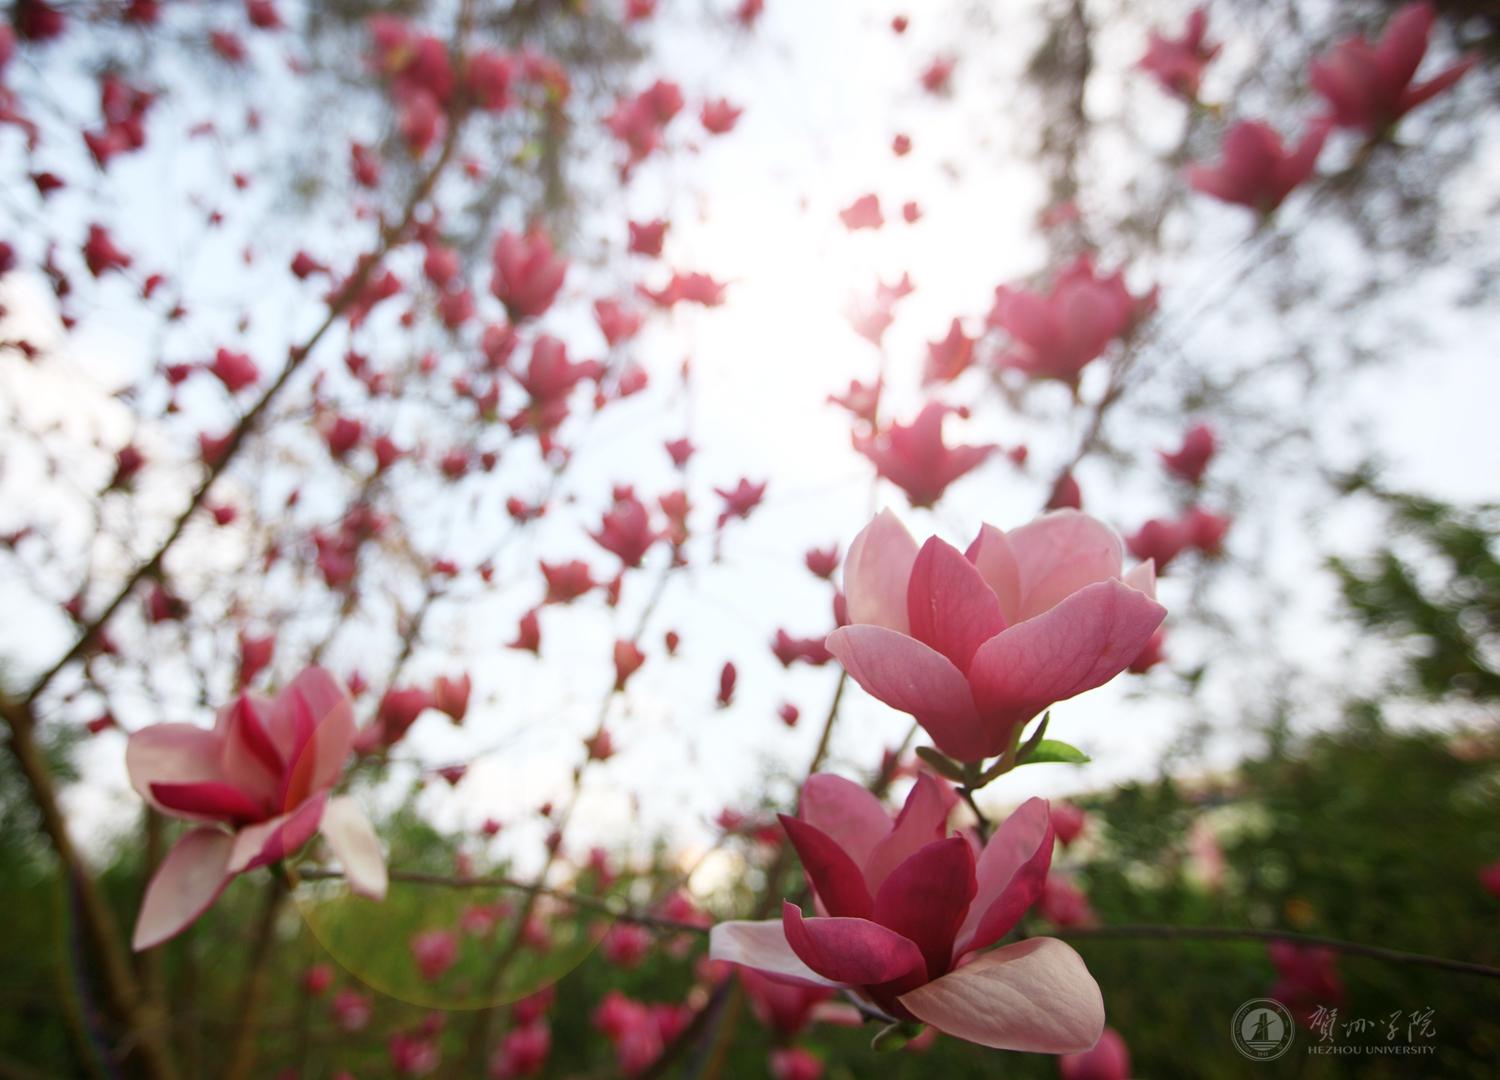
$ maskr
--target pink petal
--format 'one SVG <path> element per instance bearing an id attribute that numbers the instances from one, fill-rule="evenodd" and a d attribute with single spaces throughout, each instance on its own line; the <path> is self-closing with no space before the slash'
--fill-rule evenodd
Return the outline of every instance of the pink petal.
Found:
<path id="1" fill-rule="evenodd" d="M 1020 607 L 1020 583 L 1019 568 L 1009 542 L 1003 532 L 989 525 L 984 525 L 965 553 L 998 599 L 1001 611 L 1007 625 L 1018 620 Z"/>
<path id="2" fill-rule="evenodd" d="M 269 702 L 258 695 L 243 694 L 220 711 L 215 730 L 222 736 L 221 765 L 225 776 L 232 784 L 261 802 L 275 803 L 286 764 L 262 720 L 269 714 Z"/>
<path id="3" fill-rule="evenodd" d="M 719 923 L 710 929 L 710 959 L 740 964 L 785 980 L 793 980 L 809 985 L 830 987 L 839 985 L 812 971 L 792 950 L 786 939 L 782 919 L 759 921 L 736 920 Z"/>
<path id="4" fill-rule="evenodd" d="M 1116 579 L 1090 585 L 1073 594 L 1045 614 L 1016 625 L 989 641 L 976 654 L 969 674 L 974 696 L 986 720 L 1007 726 L 1026 721 L 1050 705 L 1101 685 L 1125 669 L 1143 648 L 1166 613 L 1164 607 Z M 992 734 L 996 743 L 1002 745 L 1009 732 L 997 730 Z"/>
<path id="5" fill-rule="evenodd" d="M 881 626 L 903 633 L 907 632 L 907 585 L 917 553 L 917 545 L 900 521 L 890 510 L 883 510 L 859 533 L 851 544 L 844 566 L 844 586 L 851 623 Z"/>
<path id="6" fill-rule="evenodd" d="M 808 879 L 827 912 L 834 917 L 871 918 L 872 902 L 860 866 L 832 839 L 814 826 L 787 815 L 780 815 L 780 820 L 797 852 Z"/>
<path id="7" fill-rule="evenodd" d="M 870 920 L 847 918 L 804 918 L 800 908 L 789 902 L 784 902 L 782 923 L 787 941 L 793 951 L 810 968 L 831 981 L 849 986 L 873 986 L 911 980 L 920 985 L 925 965 L 918 945 L 897 933 Z"/>
<path id="8" fill-rule="evenodd" d="M 997 598 L 973 564 L 954 548 L 937 537 L 932 537 L 923 545 L 911 570 L 907 596 L 910 635 L 942 653 L 961 671 L 965 671 L 979 646 L 1005 629 L 1006 623 Z"/>
<path id="9" fill-rule="evenodd" d="M 977 715 L 967 679 L 946 657 L 914 639 L 884 627 L 857 625 L 840 628 L 827 637 L 826 646 L 856 681 L 873 696 L 896 709 L 913 715 L 944 753 L 965 760 L 976 747 L 980 733 Z"/>
<path id="10" fill-rule="evenodd" d="M 151 794 L 152 785 L 158 783 L 222 782 L 225 778 L 220 764 L 222 741 L 215 733 L 187 724 L 170 723 L 153 725 L 136 731 L 128 740 L 125 757 L 130 782 L 142 799 L 158 810 L 164 809 Z"/>
<path id="11" fill-rule="evenodd" d="M 919 850 L 932 842 L 943 838 L 950 806 L 939 785 L 930 775 L 924 773 L 919 775 L 903 806 L 889 835 L 876 845 L 865 865 L 865 877 L 871 892 L 878 892 L 890 873 Z"/>
<path id="12" fill-rule="evenodd" d="M 229 865 L 231 872 L 240 873 L 281 861 L 301 849 L 311 838 L 317 830 L 324 811 L 325 796 L 319 795 L 307 801 L 293 811 L 242 829 L 237 834 Z"/>
<path id="13" fill-rule="evenodd" d="M 863 786 L 830 773 L 818 773 L 808 778 L 802 789 L 799 805 L 799 818 L 830 837 L 857 865 L 864 866 L 874 846 L 891 832 L 892 818 L 879 800 Z"/>
<path id="14" fill-rule="evenodd" d="M 978 889 L 976 898 L 958 935 L 954 956 L 989 946 L 1010 931 L 1042 893 L 1053 856 L 1054 834 L 1048 802 L 1035 797 L 1028 800 L 1005 820 L 986 844 L 977 864 Z"/>
<path id="15" fill-rule="evenodd" d="M 912 1014 L 946 1034 L 992 1048 L 1052 1054 L 1076 1053 L 1091 1049 L 1102 1035 L 1105 1017 L 1101 992 L 1078 953 L 1062 942 L 1052 938 L 1034 938 L 981 955 L 967 965 L 902 995 L 899 1000 Z"/>
<path id="16" fill-rule="evenodd" d="M 263 817 L 265 812 L 264 807 L 242 791 L 227 783 L 214 781 L 185 783 L 153 783 L 150 788 L 154 803 L 172 815 L 194 819 L 236 823 L 255 821 Z"/>
<path id="17" fill-rule="evenodd" d="M 1046 611 L 1079 589 L 1090 584 L 1119 576 L 1124 554 L 1123 544 L 1115 532 L 1101 522 L 1076 510 L 1064 509 L 1046 514 L 1032 522 L 1009 532 L 1007 538 L 1018 567 L 1021 596 L 1016 621 L 1024 620 Z"/>
<path id="18" fill-rule="evenodd" d="M 363 810 L 355 800 L 347 796 L 335 796 L 328 799 L 321 823 L 321 832 L 343 868 L 351 891 L 374 900 L 383 900 L 388 887 L 388 873 L 376 834 Z"/>
<path id="19" fill-rule="evenodd" d="M 305 670 L 277 695 L 271 710 L 270 730 L 288 764 L 290 774 L 283 806 L 296 806 L 314 792 L 330 788 L 337 780 L 352 749 L 356 731 L 352 703 L 344 686 L 325 669 L 313 667 Z"/>
<path id="20" fill-rule="evenodd" d="M 889 873 L 874 899 L 874 920 L 917 944 L 925 960 L 928 979 L 947 972 L 953 955 L 955 938 L 977 890 L 974 855 L 968 841 L 960 835 L 927 844 Z"/>
<path id="21" fill-rule="evenodd" d="M 181 932 L 211 906 L 233 875 L 226 869 L 234 839 L 228 834 L 213 827 L 198 827 L 184 834 L 172 848 L 147 887 L 134 929 L 132 948 L 137 951 L 154 947 Z"/>
<path id="22" fill-rule="evenodd" d="M 1156 594 L 1156 567 L 1153 559 L 1148 559 L 1133 568 L 1122 577 L 1123 582 L 1130 587 L 1154 599 Z"/>

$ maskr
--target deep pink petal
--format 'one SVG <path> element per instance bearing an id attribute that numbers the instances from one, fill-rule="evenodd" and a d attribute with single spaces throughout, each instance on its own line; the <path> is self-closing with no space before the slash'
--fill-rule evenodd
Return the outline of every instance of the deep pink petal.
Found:
<path id="1" fill-rule="evenodd" d="M 890 706 L 915 717 L 943 752 L 961 759 L 969 758 L 980 742 L 980 732 L 972 695 L 966 677 L 944 656 L 912 638 L 882 627 L 859 625 L 840 628 L 829 636 L 825 645 L 864 689 Z"/>
<path id="2" fill-rule="evenodd" d="M 758 921 L 736 920 L 719 923 L 711 928 L 709 955 L 711 959 L 742 965 L 784 980 L 790 980 L 809 985 L 827 987 L 839 985 L 813 971 L 792 951 L 783 929 L 783 919 Z"/>
<path id="3" fill-rule="evenodd" d="M 799 856 L 805 873 L 828 914 L 836 917 L 871 918 L 872 901 L 860 866 L 830 837 L 812 825 L 787 815 L 780 815 L 780 820 Z"/>
<path id="4" fill-rule="evenodd" d="M 1054 1054 L 1085 1052 L 1095 1045 L 1103 1032 L 1105 1016 L 1101 992 L 1078 953 L 1062 942 L 1052 938 L 1033 938 L 983 955 L 943 977 L 902 995 L 899 1002 L 915 1016 L 946 1034 L 991 1048 Z"/>
<path id="5" fill-rule="evenodd" d="M 127 771 L 132 786 L 146 802 L 159 810 L 164 809 L 151 794 L 151 785 L 159 783 L 186 783 L 221 782 L 225 780 L 221 764 L 222 741 L 216 733 L 188 724 L 171 723 L 148 726 L 132 733 L 127 744 L 125 756 Z"/>
<path id="6" fill-rule="evenodd" d="M 1043 615 L 1013 626 L 980 648 L 971 667 L 970 679 L 977 705 L 987 721 L 1008 726 L 1030 719 L 1044 708 L 1105 683 L 1124 670 L 1140 652 L 1166 614 L 1163 606 L 1117 579 L 1086 586 Z"/>
<path id="7" fill-rule="evenodd" d="M 786 939 L 792 950 L 808 967 L 831 981 L 849 986 L 876 986 L 913 980 L 919 986 L 925 967 L 923 957 L 916 944 L 892 930 L 868 920 L 848 918 L 805 918 L 797 905 L 784 901 L 782 924 Z"/>
<path id="8" fill-rule="evenodd" d="M 388 873 L 375 831 L 360 805 L 349 796 L 335 796 L 328 799 L 319 827 L 322 834 L 343 867 L 350 889 L 357 894 L 376 900 L 383 900 L 388 888 Z"/>
<path id="9" fill-rule="evenodd" d="M 1029 799 L 1006 819 L 987 842 L 977 864 L 978 889 L 976 898 L 958 935 L 954 958 L 966 952 L 987 947 L 1008 933 L 1038 898 L 1044 888 L 1054 849 L 1054 833 L 1047 801 L 1036 797 Z"/>
<path id="10" fill-rule="evenodd" d="M 301 849 L 317 831 L 323 813 L 326 796 L 318 795 L 304 803 L 291 812 L 242 829 L 237 833 L 229 865 L 231 872 L 240 873 L 281 861 Z"/>
<path id="11" fill-rule="evenodd" d="M 1005 629 L 1006 623 L 997 598 L 976 567 L 957 550 L 939 538 L 931 537 L 922 547 L 911 570 L 907 599 L 910 635 L 943 654 L 961 671 L 965 671 L 979 646 Z"/>
<path id="12" fill-rule="evenodd" d="M 950 805 L 936 780 L 923 772 L 918 777 L 903 806 L 889 835 L 876 845 L 865 865 L 865 879 L 872 893 L 878 893 L 888 875 L 920 849 L 936 840 L 942 839 L 945 833 Z"/>
<path id="13" fill-rule="evenodd" d="M 221 764 L 226 780 L 259 802 L 271 804 L 278 795 L 286 764 L 262 720 L 268 715 L 267 703 L 256 695 L 243 694 L 220 712 L 215 730 L 222 734 Z"/>
<path id="14" fill-rule="evenodd" d="M 263 806 L 236 787 L 224 782 L 209 781 L 185 783 L 156 783 L 151 785 L 152 800 L 170 814 L 189 818 L 234 823 L 254 822 L 263 818 L 266 812 Z"/>
<path id="15" fill-rule="evenodd" d="M 873 848 L 891 832 L 892 818 L 878 799 L 863 786 L 831 773 L 818 773 L 808 778 L 802 789 L 799 804 L 799 818 L 831 838 L 857 865 L 864 866 Z"/>
<path id="16" fill-rule="evenodd" d="M 1427 50 L 1431 30 L 1436 14 L 1431 3 L 1407 3 L 1391 17 L 1375 50 L 1375 61 L 1382 79 L 1391 90 L 1397 91 L 1411 82 Z"/>
<path id="17" fill-rule="evenodd" d="M 844 586 L 851 623 L 881 626 L 904 633 L 908 632 L 907 613 L 907 585 L 917 553 L 917 545 L 900 521 L 890 510 L 883 510 L 859 533 L 851 544 L 844 566 Z"/>
<path id="18" fill-rule="evenodd" d="M 1019 619 L 1021 590 L 1019 568 L 1009 542 L 1004 533 L 990 525 L 983 525 L 978 534 L 965 553 L 967 559 L 973 563 L 998 600 L 1001 612 L 1008 626 Z"/>
<path id="19" fill-rule="evenodd" d="M 917 944 L 923 955 L 929 980 L 949 970 L 956 937 L 977 891 L 975 860 L 969 842 L 960 835 L 926 844 L 892 871 L 881 886 L 874 900 L 874 920 Z"/>
<path id="20" fill-rule="evenodd" d="M 233 838 L 218 828 L 200 827 L 185 833 L 172 848 L 147 887 L 133 932 L 132 947 L 137 951 L 154 947 L 181 932 L 211 906 L 233 875 L 227 869 Z"/>
<path id="21" fill-rule="evenodd" d="M 1122 541 L 1115 531 L 1093 517 L 1070 508 L 1051 512 L 1006 534 L 1017 564 L 1020 586 L 1019 608 L 1015 622 L 1027 619 L 1048 610 L 1068 596 L 1085 586 L 1120 575 L 1124 553 Z"/>

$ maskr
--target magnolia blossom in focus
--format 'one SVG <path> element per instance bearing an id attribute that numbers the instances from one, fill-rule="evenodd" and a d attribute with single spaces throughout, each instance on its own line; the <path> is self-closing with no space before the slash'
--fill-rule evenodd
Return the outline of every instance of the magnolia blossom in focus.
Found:
<path id="1" fill-rule="evenodd" d="M 1008 533 L 986 524 L 965 553 L 933 536 L 920 548 L 893 514 L 884 510 L 854 541 L 845 560 L 844 581 L 850 623 L 829 635 L 827 647 L 862 687 L 885 703 L 916 718 L 941 752 L 961 761 L 978 761 L 1004 752 L 1019 735 L 1021 727 L 1051 705 L 1108 682 L 1135 660 L 1166 613 L 1154 599 L 1154 570 L 1149 561 L 1122 575 L 1123 548 L 1117 533 L 1080 511 L 1055 511 Z"/>
<path id="2" fill-rule="evenodd" d="M 1424 2 L 1406 4 L 1391 18 L 1379 43 L 1371 43 L 1360 34 L 1335 46 L 1329 53 L 1313 62 L 1308 73 L 1311 87 L 1330 104 L 1332 122 L 1341 127 L 1358 129 L 1375 138 L 1386 134 L 1408 112 L 1451 87 L 1477 62 L 1477 57 L 1467 57 L 1424 83 L 1412 83 L 1426 51 L 1436 12 L 1432 4 Z"/>
<path id="3" fill-rule="evenodd" d="M 1052 858 L 1053 836 L 1046 801 L 1033 797 L 1009 817 L 981 850 L 963 835 L 946 836 L 949 803 L 933 778 L 921 774 L 894 822 L 874 795 L 858 785 L 831 774 L 816 774 L 803 787 L 799 816 L 780 819 L 799 854 L 820 914 L 807 918 L 795 904 L 785 902 L 781 920 L 724 922 L 712 929 L 709 956 L 743 965 L 783 981 L 844 989 L 867 1010 L 895 1020 L 924 1022 L 953 1037 L 996 1048 L 1047 1053 L 1081 1052 L 1094 1046 L 1104 1028 L 1101 991 L 1076 952 L 1058 939 L 1034 938 L 982 953 L 1009 932 L 1039 896 Z"/>
<path id="4" fill-rule="evenodd" d="M 247 692 L 220 711 L 212 731 L 181 723 L 156 724 L 135 732 L 126 746 L 126 764 L 132 786 L 150 806 L 162 813 L 202 823 L 181 836 L 148 885 L 134 929 L 134 949 L 148 949 L 176 935 L 206 910 L 235 875 L 284 860 L 320 832 L 343 866 L 351 888 L 358 894 L 381 900 L 387 888 L 387 873 L 375 833 L 360 807 L 350 797 L 329 795 L 354 747 L 355 729 L 352 705 L 344 687 L 323 668 L 308 668 L 271 700 Z"/>

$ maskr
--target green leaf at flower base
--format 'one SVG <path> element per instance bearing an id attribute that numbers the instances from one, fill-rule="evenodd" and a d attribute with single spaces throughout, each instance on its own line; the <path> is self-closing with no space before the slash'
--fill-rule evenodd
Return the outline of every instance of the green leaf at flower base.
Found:
<path id="1" fill-rule="evenodd" d="M 879 1052 L 899 1051 L 925 1030 L 925 1025 L 918 1023 L 894 1022 L 882 1028 L 873 1038 L 871 1044 L 872 1050 Z"/>
<path id="2" fill-rule="evenodd" d="M 965 779 L 963 770 L 961 766 L 934 748 L 926 746 L 918 746 L 915 751 L 916 755 L 925 763 L 941 775 L 951 780 L 961 782 Z"/>
<path id="3" fill-rule="evenodd" d="M 1034 748 L 1019 764 L 1055 763 L 1084 764 L 1091 761 L 1090 757 L 1077 748 L 1059 740 L 1041 739 Z"/>

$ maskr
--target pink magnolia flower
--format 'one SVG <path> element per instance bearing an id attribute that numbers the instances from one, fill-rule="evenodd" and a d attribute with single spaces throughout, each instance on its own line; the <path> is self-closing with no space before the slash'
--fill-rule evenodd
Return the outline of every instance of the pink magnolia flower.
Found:
<path id="1" fill-rule="evenodd" d="M 1187 170 L 1188 183 L 1200 192 L 1226 202 L 1244 206 L 1263 216 L 1271 214 L 1292 191 L 1311 177 L 1329 131 L 1328 121 L 1314 122 L 1295 149 L 1288 150 L 1275 130 L 1261 121 L 1241 121 L 1233 126 L 1225 137 L 1222 162 L 1216 166 L 1192 165 Z"/>
<path id="2" fill-rule="evenodd" d="M 532 1076 L 541 1073 L 550 1055 L 551 1045 L 550 1027 L 545 1021 L 540 1020 L 515 1028 L 506 1034 L 491 1060 L 489 1075 L 496 1080 L 510 1080 L 515 1077 Z"/>
<path id="3" fill-rule="evenodd" d="M 639 332 L 644 320 L 642 314 L 627 308 L 618 301 L 611 299 L 599 299 L 594 304 L 596 320 L 608 344 L 612 348 L 621 342 L 631 339 Z"/>
<path id="4" fill-rule="evenodd" d="M 568 262 L 556 254 L 549 238 L 540 230 L 532 230 L 523 237 L 509 231 L 502 232 L 493 249 L 494 275 L 492 281 L 492 292 L 504 304 L 513 322 L 539 316 L 551 306 L 563 283 L 568 269 Z"/>
<path id="5" fill-rule="evenodd" d="M 878 474 L 902 489 L 913 507 L 931 506 L 943 495 L 947 487 L 983 462 L 997 448 L 994 444 L 950 446 L 944 443 L 942 433 L 944 420 L 957 408 L 930 401 L 910 424 L 893 423 L 883 432 L 852 434 L 853 447 L 873 463 Z"/>
<path id="6" fill-rule="evenodd" d="M 1207 66 L 1221 51 L 1223 45 L 1206 41 L 1207 23 L 1206 9 L 1200 7 L 1192 10 L 1181 38 L 1168 38 L 1153 30 L 1150 34 L 1147 52 L 1139 62 L 1139 67 L 1153 75 L 1165 90 L 1190 102 L 1197 99 L 1203 73 Z"/>
<path id="7" fill-rule="evenodd" d="M 743 108 L 734 106 L 727 100 L 721 98 L 705 102 L 700 111 L 700 123 L 709 134 L 723 134 L 732 130 L 743 112 Z"/>
<path id="8" fill-rule="evenodd" d="M 605 956 L 609 963 L 627 969 L 636 967 L 646 955 L 652 944 L 652 934 L 642 926 L 621 922 L 611 927 L 604 939 L 602 947 Z"/>
<path id="9" fill-rule="evenodd" d="M 1127 548 L 1136 559 L 1153 561 L 1157 571 L 1164 573 L 1180 553 L 1192 545 L 1191 535 L 1185 521 L 1168 519 L 1150 519 L 1126 539 Z"/>
<path id="10" fill-rule="evenodd" d="M 616 491 L 616 498 L 611 509 L 604 514 L 600 528 L 590 534 L 596 543 L 619 558 L 625 567 L 639 567 L 645 554 L 661 535 L 653 528 L 648 509 L 628 487 Z"/>
<path id="11" fill-rule="evenodd" d="M 721 529 L 731 519 L 747 519 L 752 511 L 762 502 L 767 486 L 767 482 L 753 483 L 746 478 L 741 477 L 734 488 L 714 488 L 715 492 L 725 504 L 718 518 L 718 525 Z"/>
<path id="12" fill-rule="evenodd" d="M 773 1080 L 820 1080 L 824 1073 L 824 1067 L 822 1061 L 806 1049 L 799 1047 L 789 1047 L 770 1051 L 770 1072 Z"/>
<path id="13" fill-rule="evenodd" d="M 1345 1000 L 1345 989 L 1337 969 L 1335 953 L 1326 947 L 1303 945 L 1287 941 L 1273 941 L 1268 946 L 1268 956 L 1279 977 L 1268 995 L 1283 1003 L 1305 1022 L 1317 1008 L 1336 1006 Z"/>
<path id="14" fill-rule="evenodd" d="M 983 953 L 1012 929 L 1039 895 L 1051 858 L 1053 842 L 1046 801 L 1032 798 L 1006 820 L 980 852 L 961 834 L 945 837 L 948 809 L 937 782 L 922 774 L 894 822 L 874 796 L 857 784 L 829 774 L 817 774 L 803 788 L 799 816 L 781 818 L 815 894 L 819 915 L 810 918 L 786 901 L 781 920 L 724 922 L 711 931 L 710 957 L 748 966 L 780 980 L 846 990 L 868 1009 L 896 1020 L 924 1022 L 951 1036 L 995 1048 L 1048 1053 L 1080 1052 L 1094 1046 L 1104 1026 L 1103 997 L 1080 957 L 1062 941 L 1038 937 Z"/>
<path id="15" fill-rule="evenodd" d="M 423 979 L 430 982 L 440 978 L 457 962 L 458 942 L 456 935 L 450 930 L 434 929 L 417 933 L 409 943 L 410 951 Z"/>
<path id="16" fill-rule="evenodd" d="M 667 221 L 658 219 L 648 222 L 628 221 L 628 231 L 629 235 L 628 250 L 632 253 L 650 257 L 658 257 L 662 253 L 665 234 L 669 226 Z"/>
<path id="17" fill-rule="evenodd" d="M 1332 122 L 1340 127 L 1360 129 L 1372 137 L 1384 136 L 1409 111 L 1450 88 L 1477 62 L 1477 57 L 1468 56 L 1422 84 L 1412 82 L 1426 52 L 1436 12 L 1431 2 L 1406 3 L 1391 18 L 1379 43 L 1372 43 L 1359 34 L 1339 44 L 1311 64 L 1308 77 L 1312 88 L 1330 104 Z"/>
<path id="18" fill-rule="evenodd" d="M 353 1032 L 361 1030 L 367 1025 L 374 1010 L 369 997 L 353 989 L 345 989 L 338 992 L 331 1002 L 330 1009 L 339 1027 L 346 1032 Z"/>
<path id="19" fill-rule="evenodd" d="M 202 823 L 180 837 L 148 885 L 135 926 L 133 946 L 137 951 L 158 945 L 186 928 L 210 906 L 235 875 L 286 859 L 320 832 L 343 866 L 351 888 L 358 894 L 381 900 L 386 892 L 387 873 L 374 830 L 355 800 L 330 794 L 352 750 L 355 734 L 352 705 L 345 689 L 325 669 L 309 667 L 271 700 L 245 692 L 219 712 L 212 731 L 181 723 L 155 724 L 133 733 L 126 747 L 126 765 L 132 785 L 146 802 L 162 813 Z"/>
<path id="20" fill-rule="evenodd" d="M 856 199 L 850 206 L 839 212 L 839 216 L 846 229 L 853 231 L 863 229 L 879 229 L 884 222 L 877 194 L 866 194 Z"/>
<path id="21" fill-rule="evenodd" d="M 811 1023 L 817 1007 L 832 998 L 835 992 L 832 988 L 782 980 L 748 967 L 740 966 L 735 969 L 757 1019 L 777 1033 L 786 1036 L 795 1036 Z"/>
<path id="22" fill-rule="evenodd" d="M 1111 1027 L 1106 1027 L 1098 1043 L 1090 1050 L 1077 1054 L 1066 1055 L 1059 1058 L 1058 1069 L 1061 1080 L 1130 1080 L 1130 1060 L 1127 1046 L 1117 1031 Z"/>
<path id="23" fill-rule="evenodd" d="M 1003 286 L 996 288 L 994 305 L 988 317 L 989 326 L 1006 330 L 1013 341 L 1010 350 L 1000 359 L 1001 366 L 1019 369 L 1032 377 L 1057 379 L 1075 389 L 1085 366 L 1102 355 L 1111 342 L 1125 335 L 1155 304 L 1155 291 L 1139 297 L 1129 293 L 1120 270 L 1104 278 L 1098 275 L 1091 259 L 1085 254 L 1060 273 L 1047 294 Z"/>
<path id="24" fill-rule="evenodd" d="M 1044 918 L 1061 928 L 1090 925 L 1098 921 L 1086 895 L 1070 878 L 1055 873 L 1048 876 L 1039 901 L 1039 911 Z"/>
<path id="25" fill-rule="evenodd" d="M 272 634 L 261 637 L 251 637 L 242 629 L 237 636 L 240 649 L 240 659 L 238 677 L 239 685 L 243 687 L 253 680 L 257 674 L 270 664 L 275 648 L 276 636 Z"/>
<path id="26" fill-rule="evenodd" d="M 1180 448 L 1175 451 L 1158 451 L 1164 466 L 1170 474 L 1192 485 L 1199 484 L 1217 448 L 1217 441 L 1213 429 L 1206 424 L 1200 423 L 1191 428 L 1184 436 Z"/>
<path id="27" fill-rule="evenodd" d="M 1478 876 L 1481 886 L 1495 898 L 1500 899 L 1500 859 L 1479 870 Z"/>
<path id="28" fill-rule="evenodd" d="M 943 340 L 929 343 L 927 359 L 923 377 L 924 383 L 951 382 L 965 371 L 973 361 L 975 340 L 965 334 L 960 319 L 953 318 L 948 334 Z"/>
<path id="29" fill-rule="evenodd" d="M 844 576 L 850 623 L 829 635 L 828 648 L 862 687 L 890 706 L 915 717 L 943 753 L 962 761 L 979 761 L 1005 751 L 1027 722 L 1055 703 L 1109 682 L 1137 656 L 1166 612 L 1154 599 L 1154 571 L 1148 562 L 1122 576 L 1123 549 L 1117 534 L 1096 520 L 1076 511 L 1055 511 L 1008 533 L 985 524 L 965 553 L 933 536 L 920 548 L 893 514 L 885 510 L 855 538 L 846 558 Z"/>
<path id="30" fill-rule="evenodd" d="M 1050 813 L 1052 826 L 1057 839 L 1066 847 L 1072 844 L 1082 832 L 1087 822 L 1088 816 L 1084 810 L 1070 803 L 1059 802 L 1052 804 Z"/>
<path id="31" fill-rule="evenodd" d="M 435 679 L 431 697 L 432 706 L 447 715 L 456 724 L 462 724 L 467 712 L 472 689 L 472 678 L 467 672 L 458 677 L 439 676 Z"/>

